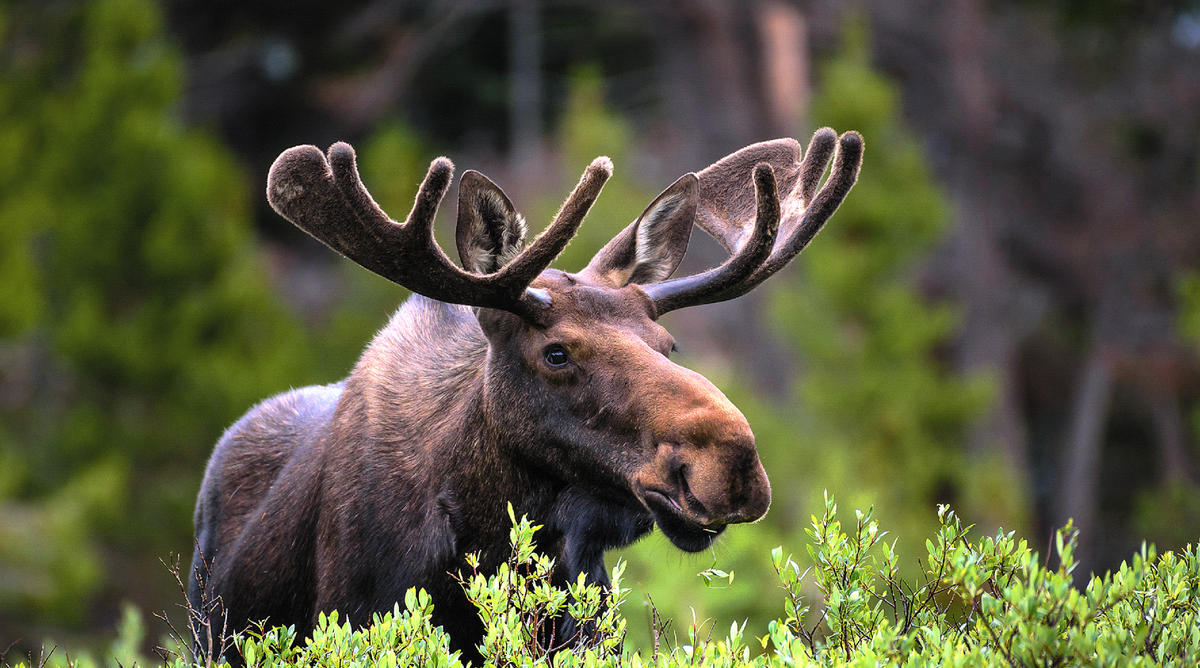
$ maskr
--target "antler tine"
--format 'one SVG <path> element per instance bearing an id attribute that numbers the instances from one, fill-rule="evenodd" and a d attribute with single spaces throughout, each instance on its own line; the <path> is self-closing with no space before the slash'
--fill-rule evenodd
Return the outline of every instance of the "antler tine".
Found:
<path id="1" fill-rule="evenodd" d="M 796 188 L 801 191 L 799 201 L 795 202 L 790 198 L 785 224 L 789 228 L 786 238 L 748 280 L 743 294 L 754 288 L 785 266 L 808 245 L 838 208 L 856 182 L 861 165 L 864 147 L 862 136 L 854 131 L 845 132 L 835 144 L 833 130 L 824 127 L 814 137 L 809 154 L 803 164 L 800 182 Z M 814 198 L 812 194 L 836 144 L 836 152 L 829 178 Z"/>
<path id="2" fill-rule="evenodd" d="M 763 223 L 764 207 L 762 201 L 764 191 L 760 183 L 761 164 L 755 167 L 756 198 L 756 223 L 749 239 L 739 248 L 746 226 L 739 211 L 737 196 L 725 195 L 725 211 L 706 210 L 706 216 L 698 215 L 697 223 L 734 253 L 723 265 L 703 273 L 644 287 L 654 301 L 659 315 L 678 308 L 727 300 L 746 294 L 789 263 L 816 235 L 840 205 L 856 181 L 861 164 L 863 149 L 862 137 L 856 132 L 847 132 L 839 140 L 833 130 L 823 127 L 815 133 L 808 152 L 801 164 L 783 161 L 787 177 L 796 179 L 795 185 L 783 206 L 775 199 L 775 225 L 779 226 L 781 215 L 785 238 L 776 246 L 772 232 L 772 247 L 751 249 Z M 736 281 L 722 279 L 718 286 L 715 276 L 724 276 L 725 269 L 741 256 L 753 254 L 761 258 Z M 739 152 L 710 167 L 701 174 L 726 174 L 736 168 Z M 820 191 L 816 190 L 832 154 L 836 157 L 830 175 Z M 769 142 L 751 148 L 776 144 Z"/>
<path id="3" fill-rule="evenodd" d="M 407 221 L 402 224 L 388 218 L 371 197 L 359 179 L 353 147 L 340 142 L 330 147 L 328 159 L 315 146 L 297 146 L 282 153 L 272 166 L 268 177 L 267 196 L 274 210 L 334 250 L 371 271 L 417 293 L 440 301 L 507 310 L 527 319 L 534 319 L 544 305 L 536 293 L 531 295 L 526 286 L 553 259 L 577 229 L 583 215 L 574 220 L 558 221 L 511 264 L 521 264 L 515 269 L 482 276 L 466 272 L 451 262 L 434 240 L 432 229 L 437 209 L 448 188 L 453 175 L 453 164 L 443 156 L 433 161 L 421 186 Z M 599 190 L 595 175 L 575 190 L 593 201 Z M 577 201 L 575 192 L 567 204 Z"/>
<path id="4" fill-rule="evenodd" d="M 526 248 L 520 254 L 494 274 L 495 280 L 525 286 L 546 268 L 570 242 L 613 171 L 612 161 L 607 157 L 602 156 L 595 159 L 585 171 L 576 187 L 568 197 L 550 225 Z M 538 294 L 526 292 L 520 300 L 536 310 L 541 299 Z"/>
<path id="5" fill-rule="evenodd" d="M 797 185 L 800 194 L 799 201 L 801 207 L 807 207 L 815 194 L 831 157 L 836 150 L 838 139 L 836 132 L 832 128 L 824 127 L 815 132 L 809 144 L 808 150 L 801 165 L 799 181 Z"/>
<path id="6" fill-rule="evenodd" d="M 754 169 L 756 204 L 755 224 L 749 237 L 733 255 L 719 266 L 701 273 L 663 282 L 641 286 L 655 306 L 657 316 L 685 306 L 705 304 L 730 299 L 725 293 L 737 289 L 768 257 L 774 247 L 780 220 L 780 204 L 774 170 L 768 163 L 758 163 Z"/>

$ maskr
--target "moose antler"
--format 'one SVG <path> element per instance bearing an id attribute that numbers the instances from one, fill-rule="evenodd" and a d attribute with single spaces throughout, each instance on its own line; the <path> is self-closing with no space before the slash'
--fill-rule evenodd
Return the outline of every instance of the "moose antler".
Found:
<path id="1" fill-rule="evenodd" d="M 373 200 L 359 179 L 353 147 L 340 141 L 329 148 L 328 159 L 313 145 L 296 146 L 282 153 L 272 165 L 267 182 L 267 199 L 277 212 L 325 244 L 369 270 L 419 294 L 441 301 L 506 310 L 532 322 L 547 307 L 546 293 L 527 287 L 570 241 L 613 169 L 608 157 L 593 161 L 549 227 L 502 269 L 487 275 L 471 274 L 452 263 L 434 240 L 432 229 L 437 209 L 449 186 L 455 168 L 445 156 L 433 160 L 405 223 L 392 221 Z"/>
<path id="2" fill-rule="evenodd" d="M 727 300 L 745 294 L 789 263 L 816 235 L 845 198 L 857 178 L 862 159 L 863 141 L 858 132 L 847 132 L 839 139 L 830 127 L 815 132 L 807 154 L 800 161 L 800 145 L 793 139 L 782 139 L 748 146 L 699 172 L 701 192 L 696 222 L 732 254 L 722 265 L 702 273 L 642 286 L 660 315 L 677 308 Z M 835 152 L 831 174 L 818 193 L 821 177 Z M 753 168 L 754 198 L 745 185 L 745 173 Z M 788 196 L 781 204 L 776 187 L 776 176 Z M 782 241 L 776 244 L 776 230 L 782 227 Z"/>

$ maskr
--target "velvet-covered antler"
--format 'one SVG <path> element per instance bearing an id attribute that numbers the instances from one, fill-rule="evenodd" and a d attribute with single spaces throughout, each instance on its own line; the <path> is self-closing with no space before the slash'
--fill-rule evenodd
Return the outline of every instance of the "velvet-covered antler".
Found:
<path id="1" fill-rule="evenodd" d="M 406 222 L 391 221 L 370 196 L 360 180 L 352 146 L 339 142 L 329 148 L 328 159 L 314 145 L 297 146 L 282 153 L 270 169 L 266 194 L 274 210 L 322 242 L 367 269 L 417 293 L 446 302 L 501 309 L 534 322 L 547 305 L 545 293 L 527 287 L 570 241 L 613 169 L 608 158 L 597 158 L 588 168 L 550 226 L 536 240 L 498 271 L 484 275 L 470 273 L 453 264 L 434 240 L 432 230 L 437 209 L 453 177 L 453 164 L 443 156 L 432 162 Z"/>
<path id="2" fill-rule="evenodd" d="M 727 300 L 745 294 L 790 262 L 816 235 L 845 198 L 857 178 L 862 159 L 863 142 L 860 134 L 848 131 L 839 139 L 832 129 L 822 128 L 815 133 L 803 161 L 799 143 L 791 139 L 782 139 L 748 146 L 698 173 L 701 190 L 696 222 L 732 254 L 722 265 L 702 273 L 643 286 L 659 315 L 683 307 Z M 818 193 L 817 187 L 830 159 L 836 152 L 830 176 Z M 776 187 L 776 177 L 787 196 L 781 203 Z M 748 186 L 746 175 L 752 171 L 753 192 Z M 781 228 L 780 241 L 776 242 L 776 230 Z"/>

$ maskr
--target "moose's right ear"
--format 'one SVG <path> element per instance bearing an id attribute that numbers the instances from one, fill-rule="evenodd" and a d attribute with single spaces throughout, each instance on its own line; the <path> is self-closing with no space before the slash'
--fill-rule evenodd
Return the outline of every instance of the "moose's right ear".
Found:
<path id="1" fill-rule="evenodd" d="M 615 237 L 593 257 L 585 271 L 594 278 L 606 281 L 615 286 L 620 287 L 630 283 L 647 284 L 665 280 L 675 271 L 686 252 L 699 201 L 699 184 L 696 174 L 689 173 L 679 179 L 656 198 L 637 220 Z"/>
<path id="2" fill-rule="evenodd" d="M 526 223 L 503 191 L 485 176 L 475 170 L 467 170 L 460 179 L 456 243 L 462 265 L 466 271 L 481 274 L 489 274 L 497 271 L 519 254 L 525 245 Z"/>

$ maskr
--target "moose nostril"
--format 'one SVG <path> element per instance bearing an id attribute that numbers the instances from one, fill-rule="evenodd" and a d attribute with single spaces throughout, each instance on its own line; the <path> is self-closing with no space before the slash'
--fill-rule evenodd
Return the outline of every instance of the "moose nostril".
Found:
<path id="1" fill-rule="evenodd" d="M 682 493 L 690 493 L 687 483 L 687 466 L 684 464 L 678 464 L 674 471 L 674 481 Z"/>
<path id="2" fill-rule="evenodd" d="M 709 511 L 705 505 L 692 490 L 688 480 L 689 467 L 686 465 L 680 465 L 676 472 L 676 483 L 680 492 L 682 504 L 693 517 L 698 521 L 702 523 L 706 523 L 710 521 Z"/>

